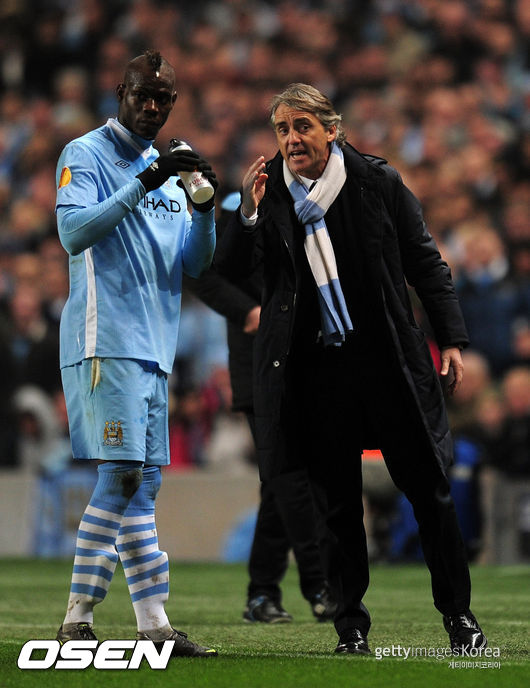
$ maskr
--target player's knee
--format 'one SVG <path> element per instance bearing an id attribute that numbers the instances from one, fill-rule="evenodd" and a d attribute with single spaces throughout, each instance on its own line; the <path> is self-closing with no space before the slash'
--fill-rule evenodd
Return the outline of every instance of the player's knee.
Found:
<path id="1" fill-rule="evenodd" d="M 107 461 L 99 464 L 98 469 L 99 476 L 95 492 L 95 496 L 103 499 L 107 497 L 114 501 L 117 500 L 126 504 L 131 500 L 141 486 L 143 478 L 142 464 L 134 462 L 121 462 Z"/>
<path id="2" fill-rule="evenodd" d="M 155 501 L 161 485 L 161 470 L 159 466 L 144 466 L 143 471 L 143 478 L 140 486 L 134 494 L 129 503 L 129 508 L 128 515 L 132 515 L 138 509 L 142 512 L 146 510 L 154 510 L 155 506 Z"/>
<path id="3" fill-rule="evenodd" d="M 119 478 L 121 482 L 122 493 L 124 497 L 131 499 L 139 488 L 143 480 L 143 476 L 142 467 L 132 469 L 120 474 Z"/>
<path id="4" fill-rule="evenodd" d="M 146 494 L 154 501 L 160 489 L 162 479 L 160 466 L 144 466 L 143 473 L 143 488 Z"/>

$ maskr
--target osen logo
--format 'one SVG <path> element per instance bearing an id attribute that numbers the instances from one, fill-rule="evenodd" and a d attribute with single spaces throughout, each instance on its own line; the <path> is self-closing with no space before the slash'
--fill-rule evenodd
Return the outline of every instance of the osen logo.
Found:
<path id="1" fill-rule="evenodd" d="M 20 669 L 85 669 L 91 665 L 98 669 L 134 670 L 138 669 L 144 657 L 151 669 L 166 669 L 175 641 L 165 641 L 159 653 L 151 640 L 108 640 L 98 644 L 98 640 L 73 640 L 65 642 L 62 646 L 57 640 L 30 640 L 24 644 L 19 655 L 17 664 Z M 126 650 L 133 650 L 130 659 L 125 658 Z M 40 656 L 34 657 L 34 652 Z M 42 658 L 42 651 L 46 652 Z"/>

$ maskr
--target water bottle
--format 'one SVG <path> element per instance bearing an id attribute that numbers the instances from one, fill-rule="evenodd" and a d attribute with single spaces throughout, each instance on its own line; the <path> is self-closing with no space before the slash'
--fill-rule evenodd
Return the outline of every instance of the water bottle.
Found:
<path id="1" fill-rule="evenodd" d="M 201 204 L 211 199 L 214 193 L 214 189 L 206 177 L 200 171 L 183 171 L 178 173 L 193 203 L 197 204 Z M 193 150 L 186 142 L 174 139 L 170 140 L 169 153 L 179 150 Z"/>

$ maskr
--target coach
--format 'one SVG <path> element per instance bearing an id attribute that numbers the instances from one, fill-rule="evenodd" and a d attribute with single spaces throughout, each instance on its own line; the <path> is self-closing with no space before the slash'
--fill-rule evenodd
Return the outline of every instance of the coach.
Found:
<path id="1" fill-rule="evenodd" d="M 382 159 L 360 154 L 347 143 L 332 102 L 311 86 L 294 83 L 272 101 L 271 119 L 280 151 L 267 165 L 261 156 L 250 167 L 243 178 L 241 208 L 220 241 L 216 258 L 219 269 L 232 276 L 252 270 L 252 247 L 259 232 L 264 246 L 264 284 L 260 326 L 256 337 L 254 383 L 255 414 L 261 476 L 264 480 L 306 465 L 317 500 L 326 515 L 330 585 L 339 605 L 334 624 L 339 635 L 338 653 L 367 654 L 370 616 L 362 601 L 368 586 L 368 563 L 362 506 L 361 449 L 380 447 L 394 481 L 413 504 L 426 562 L 430 570 L 435 607 L 442 613 L 453 651 L 485 647 L 487 641 L 470 610 L 470 577 L 446 472 L 453 456 L 442 391 L 423 333 L 415 323 L 406 283 L 414 287 L 430 319 L 441 352 L 443 377 L 452 372 L 451 393 L 456 392 L 463 375 L 461 349 L 469 341 L 448 268 L 424 224 L 419 202 L 403 184 L 398 173 Z"/>

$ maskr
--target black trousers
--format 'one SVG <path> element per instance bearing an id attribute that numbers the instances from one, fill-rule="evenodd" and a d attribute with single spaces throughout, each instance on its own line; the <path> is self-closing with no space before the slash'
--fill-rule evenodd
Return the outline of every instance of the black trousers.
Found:
<path id="1" fill-rule="evenodd" d="M 359 355 L 345 347 L 315 351 L 309 359 L 297 358 L 288 375 L 283 417 L 287 451 L 299 453 L 299 458 L 305 460 L 316 503 L 325 520 L 325 537 L 322 543 L 329 583 L 338 603 L 335 626 L 338 633 L 354 627 L 368 633 L 371 616 L 362 601 L 368 587 L 369 577 L 366 537 L 363 524 L 361 455 L 364 431 L 369 427 L 379 433 L 381 441 L 379 445 L 393 480 L 411 502 L 417 520 L 425 560 L 430 572 L 435 607 L 445 616 L 468 610 L 470 601 L 470 580 L 465 551 L 446 475 L 431 454 L 425 436 L 411 412 L 410 393 L 388 359 Z"/>
<path id="2" fill-rule="evenodd" d="M 282 597 L 280 583 L 284 577 L 289 563 L 289 553 L 292 549 L 297 565 L 301 593 L 308 601 L 325 587 L 326 583 L 319 546 L 319 542 L 324 541 L 323 524 L 318 532 L 317 520 L 313 498 L 306 469 L 292 471 L 261 484 L 260 493 L 260 502 L 248 567 L 250 579 L 248 587 L 248 600 L 260 595 L 266 595 L 280 604 Z M 252 414 L 246 414 L 253 432 L 254 424 Z"/>

